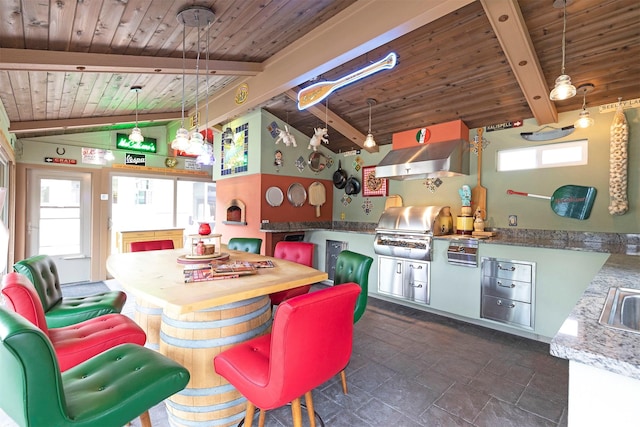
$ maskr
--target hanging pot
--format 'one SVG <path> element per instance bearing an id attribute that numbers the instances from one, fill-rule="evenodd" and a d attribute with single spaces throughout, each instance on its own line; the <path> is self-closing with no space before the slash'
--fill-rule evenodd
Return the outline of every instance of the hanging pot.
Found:
<path id="1" fill-rule="evenodd" d="M 361 183 L 356 177 L 352 176 L 348 178 L 348 179 L 345 186 L 345 191 L 347 195 L 358 195 L 361 189 Z"/>
<path id="2" fill-rule="evenodd" d="M 339 159 L 339 164 L 338 169 L 334 172 L 333 177 L 333 182 L 334 186 L 338 189 L 342 189 L 346 187 L 345 186 L 347 182 L 347 175 L 345 171 L 341 169 L 341 162 Z"/>

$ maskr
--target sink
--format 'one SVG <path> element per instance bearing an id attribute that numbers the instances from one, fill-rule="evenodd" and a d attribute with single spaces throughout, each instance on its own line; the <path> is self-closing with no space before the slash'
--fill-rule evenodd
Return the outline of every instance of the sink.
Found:
<path id="1" fill-rule="evenodd" d="M 618 329 L 636 333 L 640 333 L 640 289 L 636 289 L 613 287 L 609 289 L 599 321 L 602 325 Z"/>

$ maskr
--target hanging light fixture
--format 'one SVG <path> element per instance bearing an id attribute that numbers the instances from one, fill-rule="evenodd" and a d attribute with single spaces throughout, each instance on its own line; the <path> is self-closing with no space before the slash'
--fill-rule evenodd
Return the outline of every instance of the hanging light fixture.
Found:
<path id="1" fill-rule="evenodd" d="M 583 94 L 583 100 L 582 111 L 579 113 L 579 117 L 574 124 L 574 128 L 586 128 L 592 126 L 594 123 L 594 119 L 590 117 L 590 113 L 586 109 L 586 94 L 595 88 L 594 84 L 588 83 L 582 85 L 577 88 L 577 92 Z"/>
<path id="2" fill-rule="evenodd" d="M 209 56 L 210 24 L 207 28 L 206 67 L 205 67 L 206 103 L 205 126 L 203 131 L 206 136 L 204 140 L 203 148 L 195 161 L 199 164 L 206 165 L 212 165 L 215 160 L 213 153 L 213 139 L 210 144 L 208 140 L 209 131 L 208 127 L 209 123 Z"/>
<path id="3" fill-rule="evenodd" d="M 565 74 L 565 55 L 566 33 L 566 4 L 572 0 L 554 0 L 553 6 L 557 8 L 562 7 L 563 9 L 563 20 L 562 43 L 562 63 L 561 74 L 555 81 L 555 86 L 550 94 L 550 98 L 552 101 L 556 101 L 568 99 L 576 95 L 576 88 L 572 85 L 570 76 Z"/>
<path id="4" fill-rule="evenodd" d="M 371 107 L 377 103 L 375 99 L 369 98 L 368 97 L 367 102 L 369 106 L 369 122 L 368 133 L 365 139 L 364 144 L 364 148 L 372 148 L 376 146 L 376 143 L 373 136 L 371 132 Z"/>
<path id="5" fill-rule="evenodd" d="M 176 138 L 172 141 L 171 148 L 191 154 L 201 154 L 197 151 L 202 149 L 203 143 L 203 139 L 197 130 L 197 123 L 194 135 L 198 134 L 200 138 L 192 136 L 190 139 L 189 133 L 184 124 L 185 100 L 185 79 L 186 57 L 186 26 L 198 28 L 198 59 L 196 63 L 196 122 L 197 122 L 198 82 L 198 68 L 200 49 L 199 43 L 200 39 L 200 28 L 213 22 L 214 13 L 210 8 L 199 6 L 190 6 L 177 13 L 177 21 L 183 24 L 183 68 L 182 91 L 182 109 L 181 126 L 176 133 Z"/>
<path id="6" fill-rule="evenodd" d="M 130 134 L 129 139 L 131 142 L 140 143 L 144 141 L 144 138 L 138 125 L 138 111 L 139 103 L 138 105 L 139 97 L 139 92 L 142 90 L 142 86 L 132 86 L 130 90 L 136 93 L 136 123 Z"/>

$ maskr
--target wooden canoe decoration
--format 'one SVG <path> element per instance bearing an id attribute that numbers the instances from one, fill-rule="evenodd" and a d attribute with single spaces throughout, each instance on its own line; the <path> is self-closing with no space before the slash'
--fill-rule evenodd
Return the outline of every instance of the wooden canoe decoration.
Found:
<path id="1" fill-rule="evenodd" d="M 304 88 L 298 92 L 298 106 L 299 110 L 305 109 L 325 99 L 333 92 L 338 89 L 372 74 L 385 69 L 392 69 L 396 64 L 397 58 L 396 54 L 392 52 L 382 59 L 335 81 L 320 82 Z"/>

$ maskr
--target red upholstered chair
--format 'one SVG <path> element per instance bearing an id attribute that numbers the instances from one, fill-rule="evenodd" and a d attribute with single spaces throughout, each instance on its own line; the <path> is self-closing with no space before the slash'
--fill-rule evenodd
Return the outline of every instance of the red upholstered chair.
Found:
<path id="1" fill-rule="evenodd" d="M 248 400 L 245 421 L 246 427 L 251 427 L 256 406 L 260 411 L 259 426 L 263 427 L 265 411 L 276 408 L 291 402 L 294 427 L 302 427 L 300 396 L 305 395 L 311 426 L 315 426 L 315 420 L 311 390 L 325 382 L 344 368 L 351 357 L 353 336 L 353 316 L 356 298 L 360 292 L 360 286 L 353 284 L 345 284 L 298 296 L 283 302 L 276 311 L 270 334 L 255 338 L 224 351 L 215 357 L 213 362 L 216 372 L 226 379 Z"/>
<path id="2" fill-rule="evenodd" d="M 274 251 L 274 257 L 291 261 L 311 267 L 313 267 L 313 260 L 315 244 L 307 242 L 281 241 L 276 244 Z M 312 285 L 306 285 L 295 288 L 270 294 L 270 297 L 272 305 L 277 305 L 286 300 L 296 296 L 308 293 Z"/>
<path id="3" fill-rule="evenodd" d="M 130 245 L 130 251 L 133 252 L 147 251 L 160 250 L 174 249 L 174 245 L 173 240 L 156 240 L 154 241 L 146 241 L 132 242 Z"/>
<path id="4" fill-rule="evenodd" d="M 143 346 L 146 340 L 146 334 L 134 321 L 123 315 L 114 313 L 94 318 L 69 326 L 48 329 L 46 321 L 43 306 L 33 285 L 26 276 L 19 273 L 9 273 L 2 278 L 2 293 L 5 299 L 7 308 L 11 309 L 25 318 L 41 330 L 50 339 L 58 359 L 60 370 L 64 371 L 104 351 L 121 344 L 128 343 L 137 344 Z"/>

